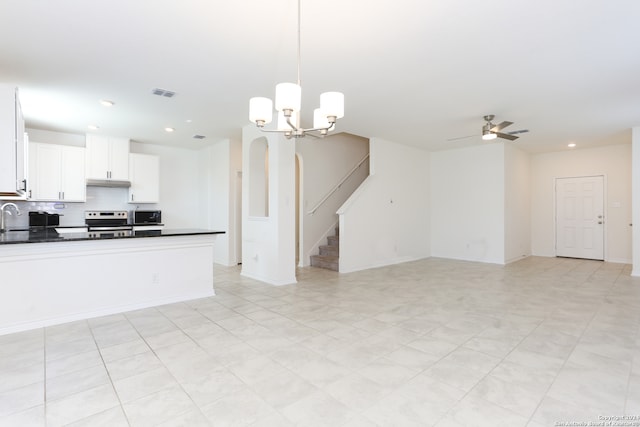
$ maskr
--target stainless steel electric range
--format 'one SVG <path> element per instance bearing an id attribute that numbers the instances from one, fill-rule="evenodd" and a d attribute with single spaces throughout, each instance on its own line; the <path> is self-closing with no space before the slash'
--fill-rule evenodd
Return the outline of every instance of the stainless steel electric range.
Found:
<path id="1" fill-rule="evenodd" d="M 88 232 L 91 237 L 125 237 L 133 234 L 133 227 L 128 221 L 129 216 L 128 211 L 124 210 L 119 211 L 85 211 L 85 224 L 88 228 Z"/>

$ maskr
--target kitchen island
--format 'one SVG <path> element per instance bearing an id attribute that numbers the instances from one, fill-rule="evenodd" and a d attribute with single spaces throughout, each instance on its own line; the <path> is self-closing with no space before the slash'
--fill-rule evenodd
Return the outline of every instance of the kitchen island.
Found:
<path id="1" fill-rule="evenodd" d="M 13 231 L 0 234 L 0 335 L 46 326 L 214 295 L 213 280 L 213 246 L 216 235 L 225 232 L 198 229 L 135 231 L 122 235 L 95 235 L 86 232 L 74 233 L 59 233 L 49 230 Z"/>

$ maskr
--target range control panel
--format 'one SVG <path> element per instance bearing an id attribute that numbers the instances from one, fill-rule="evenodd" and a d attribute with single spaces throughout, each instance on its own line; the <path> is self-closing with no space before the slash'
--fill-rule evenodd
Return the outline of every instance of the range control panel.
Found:
<path id="1" fill-rule="evenodd" d="M 85 211 L 85 219 L 116 219 L 120 220 L 124 219 L 128 219 L 128 211 L 124 210 L 120 211 Z"/>

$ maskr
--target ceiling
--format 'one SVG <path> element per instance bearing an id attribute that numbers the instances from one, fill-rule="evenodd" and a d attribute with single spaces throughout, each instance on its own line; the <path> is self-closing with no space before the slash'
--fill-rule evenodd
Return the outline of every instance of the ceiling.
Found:
<path id="1" fill-rule="evenodd" d="M 516 123 L 503 131 L 530 129 L 515 144 L 529 152 L 565 150 L 570 141 L 581 147 L 630 142 L 630 127 L 640 125 L 640 8 L 638 0 L 544 0 L 520 2 L 497 0 L 302 0 L 302 54 L 303 124 L 310 124 L 312 111 L 318 104 L 321 91 L 342 91 L 345 95 L 345 117 L 337 122 L 337 130 L 437 150 L 481 144 L 482 115 L 495 114 L 494 124 L 507 120 Z M 27 127 L 71 133 L 86 133 L 88 124 L 100 125 L 99 133 L 129 137 L 136 141 L 195 148 L 226 138 L 240 139 L 242 127 L 248 125 L 248 99 L 254 96 L 273 97 L 276 83 L 296 80 L 296 0 L 93 0 L 1 0 L 0 5 L 0 82 L 16 84 L 20 89 Z M 173 99 L 152 95 L 154 87 L 176 92 Z M 111 108 L 99 105 L 102 98 L 116 102 Z M 477 136 L 448 142 L 451 137 Z M 202 141 L 191 138 L 195 134 L 207 136 Z M 165 127 L 176 128 L 173 133 L 164 132 Z"/>

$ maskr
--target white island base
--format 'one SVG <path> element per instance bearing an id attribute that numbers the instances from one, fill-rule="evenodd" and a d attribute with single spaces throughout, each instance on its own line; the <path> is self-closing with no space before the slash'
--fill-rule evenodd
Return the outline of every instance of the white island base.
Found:
<path id="1" fill-rule="evenodd" d="M 215 234 L 120 239 L 11 244 L 0 245 L 0 335 L 47 326 L 186 300 L 213 296 L 213 246 Z"/>

